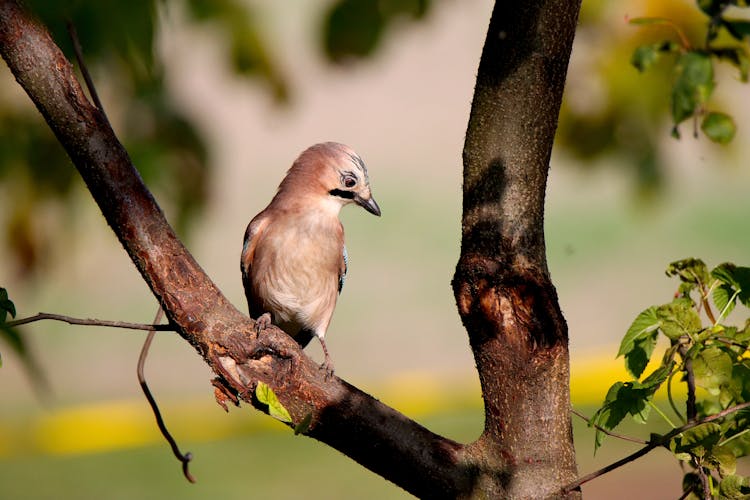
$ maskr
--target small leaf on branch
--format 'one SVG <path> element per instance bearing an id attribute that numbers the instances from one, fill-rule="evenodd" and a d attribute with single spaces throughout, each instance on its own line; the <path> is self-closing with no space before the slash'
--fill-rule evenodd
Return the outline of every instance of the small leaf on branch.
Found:
<path id="1" fill-rule="evenodd" d="M 672 91 L 672 115 L 675 127 L 693 115 L 699 107 L 706 103 L 714 88 L 713 73 L 713 64 L 710 57 L 707 53 L 696 51 L 690 51 L 681 55 L 678 59 L 675 69 L 677 76 Z"/>
<path id="2" fill-rule="evenodd" d="M 10 300 L 6 289 L 0 287 L 0 323 L 4 323 L 6 321 L 8 313 L 14 319 L 16 315 L 16 311 L 14 303 Z"/>
<path id="3" fill-rule="evenodd" d="M 706 264 L 700 259 L 692 258 L 688 258 L 676 261 L 669 264 L 665 272 L 667 276 L 678 276 L 682 282 L 697 285 L 706 284 L 709 280 L 709 275 Z"/>
<path id="4" fill-rule="evenodd" d="M 708 138 L 714 142 L 721 144 L 727 144 L 734 138 L 736 131 L 736 127 L 734 121 L 730 116 L 723 113 L 715 112 L 709 112 L 703 119 L 701 125 L 701 129 Z"/>
<path id="5" fill-rule="evenodd" d="M 686 431 L 672 439 L 669 444 L 670 450 L 682 460 L 685 460 L 685 454 L 694 455 L 699 457 L 703 457 L 707 451 L 714 447 L 719 441 L 721 437 L 721 425 L 712 422 L 702 424 Z"/>
<path id="6" fill-rule="evenodd" d="M 637 380 L 641 375 L 650 361 L 651 356 L 656 346 L 657 342 L 658 331 L 654 330 L 648 334 L 637 339 L 633 342 L 633 347 L 625 356 L 625 360 L 626 368 L 631 375 Z"/>
<path id="7" fill-rule="evenodd" d="M 725 317 L 731 313 L 735 306 L 736 302 L 736 290 L 729 285 L 723 283 L 715 288 L 712 294 L 712 298 L 722 317 Z"/>
<path id="8" fill-rule="evenodd" d="M 658 385 L 651 387 L 644 387 L 641 383 L 637 382 L 616 382 L 609 390 L 602 406 L 594 415 L 589 422 L 589 426 L 597 426 L 607 430 L 611 430 L 618 426 L 629 413 L 637 423 L 646 423 L 651 408 L 647 403 L 653 396 L 654 392 L 658 389 Z M 598 429 L 595 435 L 595 451 L 600 446 L 606 434 Z"/>
<path id="9" fill-rule="evenodd" d="M 656 313 L 656 307 L 652 306 L 640 313 L 636 318 L 628 329 L 621 343 L 617 356 L 627 355 L 634 349 L 636 340 L 643 339 L 660 327 L 660 321 Z"/>
<path id="10" fill-rule="evenodd" d="M 644 72 L 656 63 L 660 58 L 662 53 L 676 52 L 679 47 L 676 43 L 669 41 L 666 41 L 657 43 L 639 46 L 634 51 L 630 61 L 633 66 L 640 72 Z"/>
<path id="11" fill-rule="evenodd" d="M 737 298 L 746 306 L 750 307 L 750 268 L 746 267 L 737 266 L 731 263 L 722 263 L 711 271 L 711 275 L 722 283 L 728 285 L 737 291 Z"/>
<path id="12" fill-rule="evenodd" d="M 697 355 L 693 360 L 693 369 L 695 376 L 696 384 L 704 389 L 712 395 L 719 395 L 721 388 L 728 385 L 732 378 L 732 359 L 730 355 L 720 348 L 716 347 L 708 347 L 699 351 Z"/>
<path id="13" fill-rule="evenodd" d="M 729 475 L 723 478 L 719 486 L 719 491 L 721 498 L 732 499 L 746 499 L 748 494 L 750 494 L 750 478 L 737 475 Z"/>
<path id="14" fill-rule="evenodd" d="M 266 384 L 262 382 L 258 382 L 255 392 L 255 395 L 259 402 L 267 405 L 269 415 L 283 422 L 288 423 L 292 422 L 291 416 L 284 406 L 280 402 L 277 396 L 271 388 Z"/>
<path id="15" fill-rule="evenodd" d="M 736 465 L 737 459 L 733 452 L 727 447 L 716 445 L 711 448 L 706 461 L 714 468 L 719 471 L 722 476 L 736 473 Z"/>
<path id="16" fill-rule="evenodd" d="M 669 338 L 675 340 L 684 335 L 696 335 L 702 328 L 702 324 L 698 314 L 693 306 L 693 302 L 689 299 L 679 298 L 672 302 L 658 307 L 656 311 L 656 315 L 660 321 L 660 329 Z"/>

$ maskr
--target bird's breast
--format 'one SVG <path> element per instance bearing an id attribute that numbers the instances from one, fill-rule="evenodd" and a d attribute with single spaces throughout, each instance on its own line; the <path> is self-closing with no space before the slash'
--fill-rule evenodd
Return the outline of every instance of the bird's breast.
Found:
<path id="1" fill-rule="evenodd" d="M 338 291 L 338 280 L 342 257 L 343 237 L 335 231 L 326 231 L 325 227 L 317 227 L 313 224 L 269 225 L 255 251 L 253 286 L 265 309 L 273 314 L 275 323 L 293 336 L 303 329 L 311 330 L 321 337 L 325 333 L 334 309 Z"/>

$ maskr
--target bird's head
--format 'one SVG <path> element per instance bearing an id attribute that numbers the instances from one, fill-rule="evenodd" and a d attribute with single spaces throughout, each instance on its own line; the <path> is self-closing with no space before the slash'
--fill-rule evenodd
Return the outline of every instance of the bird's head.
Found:
<path id="1" fill-rule="evenodd" d="M 314 196 L 327 205 L 339 208 L 350 203 L 355 203 L 376 216 L 381 216 L 381 210 L 372 195 L 366 166 L 360 157 L 350 148 L 343 144 L 332 142 L 325 142 L 313 146 L 302 152 L 294 163 L 280 187 L 280 192 L 288 191 Z"/>

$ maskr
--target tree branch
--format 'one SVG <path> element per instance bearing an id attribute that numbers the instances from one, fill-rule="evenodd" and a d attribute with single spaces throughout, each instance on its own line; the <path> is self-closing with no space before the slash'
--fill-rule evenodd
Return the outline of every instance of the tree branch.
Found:
<path id="1" fill-rule="evenodd" d="M 620 467 L 645 455 L 656 448 L 666 446 L 671 439 L 684 432 L 700 425 L 718 420 L 730 414 L 746 408 L 750 408 L 750 402 L 746 402 L 726 409 L 717 413 L 696 421 L 691 421 L 680 427 L 676 428 L 664 435 L 653 439 L 645 446 L 632 454 L 625 457 L 611 464 L 591 473 L 581 477 L 565 486 L 562 491 L 565 493 L 576 490 L 582 485 L 596 478 Z"/>
<path id="2" fill-rule="evenodd" d="M 243 400 L 254 403 L 253 393 L 257 381 L 263 381 L 275 392 L 292 417 L 292 425 L 310 419 L 307 435 L 326 443 L 415 495 L 432 498 L 454 498 L 471 489 L 476 467 L 462 460 L 462 445 L 437 435 L 336 377 L 326 380 L 316 364 L 302 353 L 296 342 L 277 328 L 270 328 L 258 336 L 254 331 L 254 322 L 231 305 L 180 242 L 138 174 L 102 113 L 86 99 L 69 63 L 49 35 L 15 0 L 0 0 L 0 52 L 18 82 L 30 97 L 72 160 L 107 221 L 162 307 L 172 325 L 203 357 L 217 375 Z"/>
<path id="3" fill-rule="evenodd" d="M 82 319 L 58 314 L 41 312 L 33 316 L 3 323 L 5 326 L 14 327 L 44 320 L 51 320 L 63 322 L 73 325 L 86 326 L 96 326 L 136 330 L 153 331 L 176 331 L 176 326 L 169 324 L 145 324 L 94 319 Z"/>
<path id="4" fill-rule="evenodd" d="M 144 371 L 145 363 L 149 350 L 155 334 L 155 330 L 151 329 L 148 333 L 141 350 L 137 365 L 137 377 L 142 390 L 154 414 L 159 429 L 163 436 L 167 441 L 175 457 L 181 462 L 183 474 L 190 483 L 197 482 L 189 470 L 189 464 L 192 459 L 192 453 L 182 454 L 177 443 L 167 428 L 155 399 L 153 396 L 147 383 Z M 161 319 L 163 312 L 159 307 L 153 323 L 158 323 Z"/>
<path id="5" fill-rule="evenodd" d="M 596 424 L 593 424 L 593 427 L 598 430 L 609 436 L 619 439 L 635 443 L 644 445 L 649 443 L 646 441 L 641 439 L 635 438 L 621 434 L 612 432 Z M 581 413 L 574 409 L 571 409 L 571 413 L 584 420 L 590 425 L 592 425 L 590 419 Z"/>

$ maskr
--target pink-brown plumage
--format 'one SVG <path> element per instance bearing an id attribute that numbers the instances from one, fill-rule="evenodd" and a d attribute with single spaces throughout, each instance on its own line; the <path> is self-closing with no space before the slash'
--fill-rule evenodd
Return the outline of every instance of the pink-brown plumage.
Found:
<path id="1" fill-rule="evenodd" d="M 332 374 L 333 366 L 323 339 L 330 323 L 346 270 L 343 226 L 337 216 L 344 205 L 354 202 L 376 215 L 380 215 L 380 209 L 372 197 L 366 167 L 354 151 L 342 144 L 329 142 L 315 145 L 304 151 L 290 168 L 269 205 L 252 219 L 246 230 L 241 261 L 243 283 L 251 317 L 256 318 L 268 313 L 272 322 L 292 336 L 304 347 L 314 335 L 320 339 L 326 359 L 322 367 Z"/>

